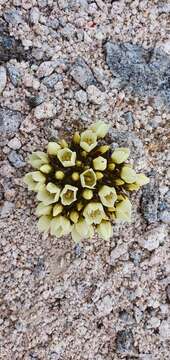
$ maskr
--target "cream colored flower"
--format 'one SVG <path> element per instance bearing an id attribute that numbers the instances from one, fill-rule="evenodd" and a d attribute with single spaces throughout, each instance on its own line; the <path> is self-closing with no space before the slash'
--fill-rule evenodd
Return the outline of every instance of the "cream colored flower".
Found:
<path id="1" fill-rule="evenodd" d="M 71 235 L 72 235 L 72 239 L 76 242 L 80 242 L 81 240 L 85 238 L 92 237 L 93 235 L 93 229 L 92 225 L 89 225 L 82 217 L 77 223 L 73 225 Z"/>
<path id="2" fill-rule="evenodd" d="M 117 200 L 117 196 L 116 191 L 114 187 L 110 187 L 106 185 L 103 185 L 101 189 L 100 189 L 98 194 L 99 194 L 100 199 L 103 205 L 107 207 L 113 207 L 116 200 Z"/>
<path id="3" fill-rule="evenodd" d="M 94 171 L 91 168 L 87 170 L 82 173 L 81 172 L 80 179 L 82 187 L 87 187 L 85 188 L 93 189 L 96 185 L 96 175 Z"/>
<path id="4" fill-rule="evenodd" d="M 62 191 L 60 195 L 62 204 L 65 205 L 69 205 L 75 201 L 77 200 L 77 194 L 78 188 L 70 185 L 65 185 L 65 186 Z"/>
<path id="5" fill-rule="evenodd" d="M 125 182 L 130 184 L 136 182 L 137 178 L 137 175 L 135 171 L 130 167 L 125 165 L 125 166 L 122 167 L 120 175 L 121 177 Z"/>
<path id="6" fill-rule="evenodd" d="M 121 220 L 119 221 L 124 221 L 131 222 L 131 214 L 132 206 L 130 201 L 127 198 L 125 199 L 116 205 L 116 219 Z"/>
<path id="7" fill-rule="evenodd" d="M 39 187 L 40 184 L 44 184 L 46 179 L 45 180 L 45 176 L 39 171 L 33 171 L 35 172 L 31 172 L 25 175 L 23 179 L 24 183 L 28 186 L 28 189 L 32 191 L 37 191 Z"/>
<path id="8" fill-rule="evenodd" d="M 107 165 L 107 161 L 104 157 L 100 156 L 96 158 L 93 160 L 93 165 L 95 170 L 97 170 L 102 171 L 106 169 Z"/>
<path id="9" fill-rule="evenodd" d="M 87 223 L 90 224 L 100 224 L 103 219 L 108 219 L 104 211 L 102 204 L 98 202 L 90 202 L 85 208 L 83 212 L 83 214 Z"/>
<path id="10" fill-rule="evenodd" d="M 96 122 L 97 123 L 91 125 L 90 128 L 97 136 L 97 138 L 104 138 L 106 135 L 110 127 L 111 126 L 107 124 L 102 121 L 100 121 Z"/>
<path id="11" fill-rule="evenodd" d="M 81 135 L 80 142 L 80 146 L 87 152 L 89 152 L 95 148 L 97 144 L 97 136 L 94 132 L 90 130 L 88 130 L 84 131 Z"/>
<path id="12" fill-rule="evenodd" d="M 56 235 L 54 236 L 59 237 L 70 234 L 71 229 L 71 225 L 69 220 L 65 217 L 61 215 L 58 216 L 52 219 L 50 226 L 50 231 L 51 235 Z"/>
<path id="13" fill-rule="evenodd" d="M 49 159 L 47 154 L 43 152 L 39 151 L 35 152 L 33 152 L 28 158 L 28 163 L 30 163 L 31 164 L 33 168 L 39 169 L 43 164 L 47 164 L 49 163 Z"/>
<path id="14" fill-rule="evenodd" d="M 125 162 L 128 158 L 130 154 L 130 150 L 129 149 L 124 147 L 120 147 L 120 148 L 115 149 L 111 156 L 111 157 L 114 163 L 115 162 L 117 164 L 119 164 Z"/>
<path id="15" fill-rule="evenodd" d="M 46 187 L 47 191 L 52 194 L 58 194 L 58 198 L 60 193 L 60 188 L 58 186 L 51 182 L 49 182 Z"/>
<path id="16" fill-rule="evenodd" d="M 111 223 L 108 221 L 102 220 L 102 222 L 97 226 L 97 230 L 100 236 L 105 240 L 109 240 L 110 238 L 113 234 L 113 229 Z"/>
<path id="17" fill-rule="evenodd" d="M 38 230 L 41 232 L 48 232 L 50 228 L 51 220 L 51 216 L 43 215 L 45 216 L 41 216 L 38 221 Z"/>
<path id="18" fill-rule="evenodd" d="M 76 158 L 76 152 L 71 151 L 69 148 L 64 148 L 60 150 L 58 150 L 57 156 L 60 161 L 64 167 L 66 167 L 75 166 Z"/>
<path id="19" fill-rule="evenodd" d="M 137 174 L 136 184 L 140 186 L 142 186 L 148 184 L 150 180 L 149 179 L 145 174 L 141 173 L 139 174 Z"/>
<path id="20" fill-rule="evenodd" d="M 49 142 L 47 147 L 47 151 L 49 155 L 53 155 L 53 156 L 57 155 L 59 149 L 61 149 L 61 147 L 58 143 L 54 142 Z"/>
<path id="21" fill-rule="evenodd" d="M 37 195 L 37 199 L 42 202 L 46 205 L 49 205 L 58 201 L 59 197 L 59 192 L 55 193 L 50 193 L 47 189 L 45 185 L 42 185 L 40 190 L 39 190 Z"/>
<path id="22" fill-rule="evenodd" d="M 39 203 L 36 209 L 35 214 L 35 215 L 39 217 L 40 216 L 46 215 L 50 215 L 51 214 L 52 206 L 53 205 L 45 205 L 45 204 L 41 202 L 42 203 Z"/>

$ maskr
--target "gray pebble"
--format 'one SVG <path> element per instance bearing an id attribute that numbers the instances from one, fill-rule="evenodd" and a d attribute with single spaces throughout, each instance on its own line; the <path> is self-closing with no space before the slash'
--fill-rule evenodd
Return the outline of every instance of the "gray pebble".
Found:
<path id="1" fill-rule="evenodd" d="M 116 343 L 117 351 L 121 353 L 123 353 L 132 350 L 134 339 L 133 341 L 133 337 L 132 330 L 130 329 L 123 329 L 125 330 L 118 331 L 116 339 Z"/>
<path id="2" fill-rule="evenodd" d="M 10 24 L 14 26 L 16 26 L 21 23 L 23 22 L 21 17 L 19 11 L 14 8 L 12 8 L 10 9 L 3 14 L 5 21 Z"/>
<path id="3" fill-rule="evenodd" d="M 87 95 L 85 91 L 81 90 L 77 91 L 75 94 L 75 98 L 77 101 L 78 102 L 84 104 L 87 102 Z"/>
<path id="4" fill-rule="evenodd" d="M 0 132 L 1 134 L 5 133 L 9 133 L 10 134 L 15 133 L 18 129 L 22 120 L 23 117 L 21 113 L 17 111 L 6 109 L 8 108 L 4 108 L 0 107 Z"/>
<path id="5" fill-rule="evenodd" d="M 167 224 L 170 224 L 170 212 L 167 208 L 166 210 L 163 210 L 163 211 L 159 213 L 159 219 L 163 222 Z"/>
<path id="6" fill-rule="evenodd" d="M 5 201 L 3 205 L 0 209 L 0 212 L 1 218 L 4 218 L 9 215 L 12 211 L 14 207 L 14 203 L 7 201 Z"/>
<path id="7" fill-rule="evenodd" d="M 85 89 L 90 85 L 96 84 L 97 83 L 91 70 L 84 60 L 80 57 L 78 57 L 75 62 L 72 66 L 71 69 L 70 74 L 75 81 L 76 82 L 84 89 Z"/>
<path id="8" fill-rule="evenodd" d="M 7 64 L 7 71 L 10 79 L 12 83 L 15 87 L 17 87 L 21 81 L 21 74 L 19 70 L 20 69 L 18 69 L 13 65 L 11 64 Z"/>
<path id="9" fill-rule="evenodd" d="M 56 83 L 63 80 L 63 76 L 60 74 L 54 74 L 56 73 L 49 75 L 51 76 L 45 77 L 42 81 L 42 83 L 47 87 L 51 89 L 53 89 Z"/>
<path id="10" fill-rule="evenodd" d="M 22 156 L 23 155 L 18 154 L 15 150 L 12 150 L 8 156 L 8 159 L 12 165 L 16 168 L 20 168 L 25 166 L 25 162 Z"/>
<path id="11" fill-rule="evenodd" d="M 4 91 L 6 84 L 7 80 L 7 76 L 5 67 L 4 66 L 0 66 L 0 94 Z"/>

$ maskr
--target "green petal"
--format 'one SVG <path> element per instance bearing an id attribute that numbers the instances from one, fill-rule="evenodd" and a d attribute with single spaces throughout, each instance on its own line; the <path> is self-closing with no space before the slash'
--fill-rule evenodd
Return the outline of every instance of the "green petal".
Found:
<path id="1" fill-rule="evenodd" d="M 120 148 L 115 149 L 112 155 L 111 156 L 112 160 L 117 164 L 120 164 L 127 160 L 129 156 L 130 152 L 131 151 L 127 148 L 122 147 Z"/>
<path id="2" fill-rule="evenodd" d="M 132 206 L 129 200 L 130 199 L 126 199 L 122 201 L 116 205 L 116 218 L 121 221 L 124 221 L 131 222 L 131 212 Z"/>
<path id="3" fill-rule="evenodd" d="M 137 179 L 137 175 L 135 171 L 131 167 L 127 166 L 123 166 L 122 171 L 121 169 L 121 174 L 120 174 L 122 179 L 127 183 L 132 183 L 136 182 Z"/>

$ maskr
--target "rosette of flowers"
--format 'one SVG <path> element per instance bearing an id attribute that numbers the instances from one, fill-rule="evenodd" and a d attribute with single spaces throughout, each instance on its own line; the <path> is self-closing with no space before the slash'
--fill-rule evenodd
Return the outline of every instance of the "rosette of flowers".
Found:
<path id="1" fill-rule="evenodd" d="M 85 238 L 92 237 L 95 230 L 103 240 L 109 239 L 113 234 L 113 223 L 117 221 L 130 222 L 132 206 L 128 196 L 129 192 L 138 190 L 142 186 L 150 181 L 143 173 L 137 174 L 128 160 L 130 153 L 129 149 L 124 147 L 120 147 L 113 150 L 110 145 L 104 143 L 104 139 L 109 129 L 109 125 L 100 120 L 81 133 L 75 132 L 69 145 L 65 139 L 49 142 L 47 148 L 46 152 L 40 151 L 33 152 L 28 159 L 28 163 L 35 169 L 25 175 L 24 181 L 30 191 L 35 191 L 38 204 L 35 213 L 38 218 L 38 229 L 43 232 L 48 232 L 52 235 L 59 237 L 67 235 L 71 233 L 72 239 L 76 242 L 80 242 Z"/>

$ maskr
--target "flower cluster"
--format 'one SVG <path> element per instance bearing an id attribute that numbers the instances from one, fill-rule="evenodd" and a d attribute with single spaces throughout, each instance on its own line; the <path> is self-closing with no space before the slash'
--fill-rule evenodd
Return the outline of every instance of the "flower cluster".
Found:
<path id="1" fill-rule="evenodd" d="M 128 192 L 138 189 L 149 182 L 148 178 L 143 174 L 137 174 L 130 164 L 126 163 L 130 153 L 128 148 L 119 147 L 113 151 L 109 145 L 103 145 L 103 139 L 108 132 L 109 126 L 104 123 L 99 121 L 88 129 L 80 134 L 77 131 L 73 136 L 70 145 L 64 140 L 58 142 L 49 142 L 47 148 L 47 152 L 37 151 L 32 153 L 29 158 L 29 162 L 35 170 L 25 175 L 24 180 L 27 185 L 29 190 L 36 192 L 36 197 L 39 202 L 35 214 L 39 217 L 38 226 L 39 230 L 45 232 L 49 231 L 52 236 L 60 237 L 71 233 L 73 240 L 78 242 L 87 237 L 91 237 L 95 229 L 101 237 L 106 240 L 113 235 L 112 222 L 117 221 L 125 221 L 130 222 L 131 218 L 131 203 L 128 197 Z"/>

